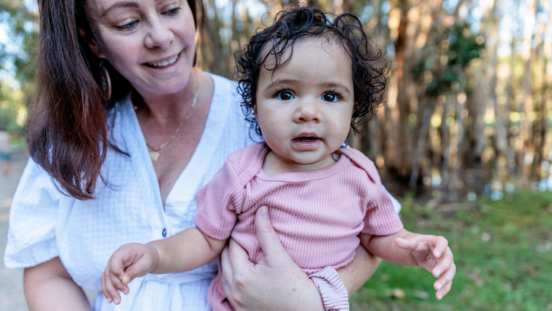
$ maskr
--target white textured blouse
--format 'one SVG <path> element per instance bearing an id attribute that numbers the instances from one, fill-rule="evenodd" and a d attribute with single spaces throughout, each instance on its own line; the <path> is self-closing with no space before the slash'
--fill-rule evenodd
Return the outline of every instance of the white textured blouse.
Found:
<path id="1" fill-rule="evenodd" d="M 119 103 L 110 111 L 111 133 L 113 143 L 128 155 L 109 150 L 101 171 L 108 184 L 98 182 L 95 199 L 83 201 L 62 194 L 53 179 L 33 161 L 29 160 L 16 191 L 10 212 L 8 242 L 4 259 L 7 268 L 22 268 L 35 266 L 58 256 L 73 279 L 80 287 L 101 291 L 101 276 L 112 253 L 120 246 L 127 243 L 143 243 L 171 236 L 187 228 L 195 226 L 194 217 L 197 206 L 195 193 L 213 178 L 229 154 L 252 144 L 254 135 L 244 118 L 235 89 L 236 84 L 222 77 L 210 75 L 214 82 L 214 93 L 207 121 L 199 143 L 189 163 L 180 176 L 169 194 L 163 207 L 158 182 L 139 123 L 131 103 L 128 99 Z M 208 288 L 217 271 L 216 260 L 202 267 L 186 273 L 158 275 L 151 274 L 131 281 L 129 295 L 122 295 L 122 301 L 120 305 L 109 304 L 101 292 L 97 296 L 93 310 L 211 310 L 206 298 Z"/>

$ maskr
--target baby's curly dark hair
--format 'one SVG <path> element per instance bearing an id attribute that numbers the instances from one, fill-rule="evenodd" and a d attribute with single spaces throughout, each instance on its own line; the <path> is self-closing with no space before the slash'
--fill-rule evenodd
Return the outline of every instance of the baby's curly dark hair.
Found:
<path id="1" fill-rule="evenodd" d="M 363 28 L 362 23 L 354 14 L 345 13 L 337 16 L 331 14 L 327 14 L 317 8 L 302 7 L 279 12 L 275 17 L 274 24 L 256 33 L 245 47 L 236 57 L 236 63 L 239 80 L 238 85 L 238 91 L 242 98 L 242 109 L 248 121 L 257 134 L 262 135 L 261 131 L 254 117 L 254 108 L 256 104 L 256 95 L 259 76 L 262 67 L 273 72 L 279 68 L 288 64 L 292 57 L 294 44 L 299 40 L 307 38 L 319 37 L 338 42 L 345 50 L 351 59 L 354 89 L 354 98 L 355 106 L 352 117 L 351 127 L 355 133 L 360 133 L 359 127 L 367 122 L 375 113 L 377 106 L 383 102 L 388 70 L 388 66 L 380 49 L 373 48 Z M 265 63 L 270 56 L 274 57 L 274 66 L 268 68 Z M 288 59 L 282 60 L 282 56 L 287 49 L 291 49 Z M 262 57 L 263 50 L 267 44 L 271 47 Z"/>

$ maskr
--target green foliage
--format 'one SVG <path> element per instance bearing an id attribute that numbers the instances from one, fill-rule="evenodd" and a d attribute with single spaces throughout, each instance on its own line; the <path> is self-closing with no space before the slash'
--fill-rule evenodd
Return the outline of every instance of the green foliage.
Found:
<path id="1" fill-rule="evenodd" d="M 36 38 L 38 29 L 37 22 L 37 13 L 25 5 L 24 0 L 0 0 L 0 21 L 7 24 L 10 30 L 10 40 L 13 41 L 12 45 L 18 45 L 21 49 L 14 49 L 8 45 L 4 44 L 0 44 L 0 71 L 6 71 L 14 75 L 15 80 L 19 87 L 10 87 L 7 83 L 3 82 L 0 88 L 0 125 L 9 131 L 21 133 L 27 112 L 27 107 L 31 100 L 37 85 L 34 80 L 36 72 L 36 60 L 37 42 Z"/>
<path id="2" fill-rule="evenodd" d="M 552 298 L 549 293 L 552 282 L 552 194 L 548 192 L 534 192 L 526 191 L 516 193 L 503 200 L 495 202 L 485 199 L 473 204 L 451 204 L 434 208 L 426 206 L 418 206 L 407 201 L 403 206 L 401 217 L 407 229 L 412 231 L 445 236 L 449 241 L 458 268 L 451 292 L 440 301 L 436 299 L 433 287 L 434 277 L 421 268 L 401 266 L 383 262 L 370 281 L 351 298 L 352 310 L 543 310 L 549 310 L 552 306 Z M 393 289 L 404 289 L 405 297 L 400 299 L 393 296 Z"/>
<path id="3" fill-rule="evenodd" d="M 427 44 L 422 51 L 422 58 L 412 68 L 411 72 L 414 79 L 421 85 L 425 87 L 425 94 L 429 97 L 434 97 L 454 91 L 458 91 L 457 86 L 466 84 L 465 72 L 466 68 L 473 59 L 479 58 L 481 49 L 485 47 L 484 43 L 477 43 L 477 35 L 472 34 L 469 24 L 462 22 L 447 28 L 442 29 L 437 25 L 431 29 L 432 44 Z"/>

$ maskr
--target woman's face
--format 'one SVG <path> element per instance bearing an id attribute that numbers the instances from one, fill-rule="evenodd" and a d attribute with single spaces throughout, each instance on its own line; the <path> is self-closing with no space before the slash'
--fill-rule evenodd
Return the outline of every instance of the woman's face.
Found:
<path id="1" fill-rule="evenodd" d="M 170 94 L 175 93 L 183 89 L 187 82 L 193 66 L 193 61 L 196 48 L 195 41 L 195 29 L 192 12 L 186 0 L 88 0 L 86 4 L 87 13 L 95 39 L 88 39 L 91 50 L 101 58 L 106 58 L 118 72 L 128 79 L 137 91 L 143 95 L 148 94 Z M 81 29 L 81 35 L 85 35 Z"/>

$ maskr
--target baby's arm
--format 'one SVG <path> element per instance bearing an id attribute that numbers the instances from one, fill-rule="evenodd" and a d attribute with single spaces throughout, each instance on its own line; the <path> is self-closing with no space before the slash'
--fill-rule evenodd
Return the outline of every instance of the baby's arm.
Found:
<path id="1" fill-rule="evenodd" d="M 440 236 L 424 235 L 413 233 L 403 229 L 396 234 L 385 236 L 375 236 L 367 234 L 361 234 L 360 237 L 363 245 L 369 252 L 390 262 L 403 265 L 421 266 L 438 278 L 433 287 L 437 290 L 436 297 L 440 299 L 449 292 L 456 270 L 452 252 L 448 246 L 448 242 L 445 238 Z"/>
<path id="2" fill-rule="evenodd" d="M 155 241 L 145 244 L 132 243 L 123 245 L 112 255 L 102 276 L 102 290 L 109 303 L 115 300 L 115 305 L 121 302 L 118 290 L 128 295 L 129 290 L 128 285 L 133 279 L 151 273 L 159 274 L 184 272 L 192 270 L 207 264 L 221 253 L 227 241 L 213 239 L 206 235 L 196 228 L 189 228 L 169 238 Z"/>

